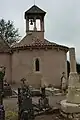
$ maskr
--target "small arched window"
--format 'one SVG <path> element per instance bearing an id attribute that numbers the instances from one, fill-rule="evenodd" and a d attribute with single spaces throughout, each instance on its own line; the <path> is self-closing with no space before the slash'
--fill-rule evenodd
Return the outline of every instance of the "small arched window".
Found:
<path id="1" fill-rule="evenodd" d="M 36 72 L 40 71 L 40 65 L 38 57 L 35 61 L 35 71 L 38 71 Z"/>

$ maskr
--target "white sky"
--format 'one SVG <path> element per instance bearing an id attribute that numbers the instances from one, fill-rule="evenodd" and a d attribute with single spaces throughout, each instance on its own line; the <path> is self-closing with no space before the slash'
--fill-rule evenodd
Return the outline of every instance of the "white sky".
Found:
<path id="1" fill-rule="evenodd" d="M 45 36 L 48 40 L 64 45 L 68 45 L 66 46 L 73 47 L 73 45 L 76 49 L 76 53 L 77 61 L 80 62 L 80 0 L 36 0 L 36 5 L 37 5 L 41 8 L 47 12 L 45 19 Z M 3 18 L 6 20 L 11 20 L 13 21 L 16 28 L 20 28 L 19 29 L 21 36 L 24 36 L 25 34 L 25 28 L 24 11 L 26 10 L 32 6 L 34 2 L 34 0 L 0 0 L 0 19 Z"/>

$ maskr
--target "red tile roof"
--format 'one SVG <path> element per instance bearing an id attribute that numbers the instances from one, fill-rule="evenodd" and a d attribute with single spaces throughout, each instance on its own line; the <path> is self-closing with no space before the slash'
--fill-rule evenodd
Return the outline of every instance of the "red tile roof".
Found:
<path id="1" fill-rule="evenodd" d="M 50 48 L 54 47 L 58 48 L 58 47 L 62 49 L 65 49 L 67 52 L 69 48 L 65 46 L 59 45 L 55 43 L 49 41 L 45 39 L 43 40 L 38 39 L 37 37 L 33 37 L 33 36 L 28 35 L 26 36 L 18 43 L 12 46 L 12 49 L 18 49 L 16 48 L 21 49 L 26 49 L 31 47 L 32 48 L 46 48 L 44 47 Z"/>

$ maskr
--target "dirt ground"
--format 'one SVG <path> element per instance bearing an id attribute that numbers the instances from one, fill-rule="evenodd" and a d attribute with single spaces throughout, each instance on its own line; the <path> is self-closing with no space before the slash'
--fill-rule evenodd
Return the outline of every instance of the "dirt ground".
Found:
<path id="1" fill-rule="evenodd" d="M 18 99 L 16 98 L 5 98 L 4 100 L 4 104 L 6 111 L 8 108 L 13 110 L 17 110 L 18 104 L 17 106 Z M 65 96 L 50 96 L 49 98 L 49 102 L 50 106 L 55 107 L 60 107 L 60 105 L 58 103 L 62 100 L 66 98 Z M 39 97 L 34 97 L 32 98 L 33 102 L 39 103 L 38 102 Z"/>
<path id="2" fill-rule="evenodd" d="M 18 111 L 18 104 L 17 106 L 18 99 L 16 98 L 8 98 L 4 99 L 5 112 L 6 111 L 10 110 L 13 111 Z M 49 104 L 54 107 L 60 107 L 60 105 L 58 103 L 62 100 L 66 98 L 65 96 L 50 96 L 49 99 Z M 61 120 L 63 119 L 59 118 L 59 115 L 54 115 L 56 114 L 52 115 L 42 115 L 35 118 L 35 120 Z M 38 102 L 39 97 L 35 97 L 31 99 L 33 99 L 33 102 Z"/>

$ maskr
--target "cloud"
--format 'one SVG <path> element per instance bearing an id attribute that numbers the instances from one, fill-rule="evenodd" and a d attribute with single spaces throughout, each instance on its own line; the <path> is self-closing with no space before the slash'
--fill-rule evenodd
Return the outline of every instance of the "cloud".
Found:
<path id="1" fill-rule="evenodd" d="M 66 45 L 70 47 L 74 46 L 76 48 L 76 52 L 77 60 L 80 61 L 80 44 L 79 46 L 80 42 L 80 0 L 51 0 L 53 1 L 45 0 L 36 0 L 36 4 L 48 13 L 46 14 L 45 19 L 45 37 L 49 39 L 51 41 L 56 42 L 61 44 Z M 6 20 L 10 19 L 10 20 L 14 21 L 15 26 L 20 29 L 20 33 L 23 37 L 25 33 L 25 28 L 24 11 L 26 10 L 32 6 L 34 2 L 34 0 L 16 0 L 10 0 L 6 1 L 4 0 L 0 0 L 0 18 L 4 18 Z"/>

